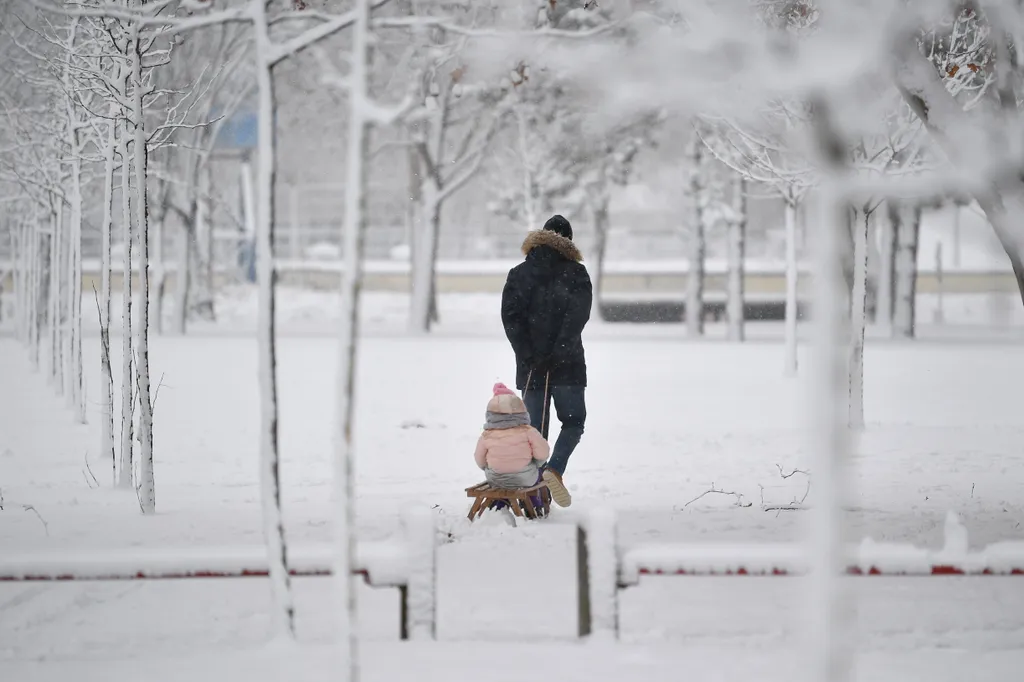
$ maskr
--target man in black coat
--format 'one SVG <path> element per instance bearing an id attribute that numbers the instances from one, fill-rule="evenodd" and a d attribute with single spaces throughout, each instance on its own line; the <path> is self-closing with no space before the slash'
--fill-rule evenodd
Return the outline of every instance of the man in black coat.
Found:
<path id="1" fill-rule="evenodd" d="M 570 506 L 571 498 L 562 481 L 567 462 L 583 435 L 586 416 L 585 393 L 587 373 L 581 334 L 590 317 L 592 301 L 592 285 L 580 252 L 573 242 L 571 225 L 563 216 L 555 215 L 546 222 L 543 230 L 530 232 L 523 243 L 524 262 L 510 271 L 503 291 L 501 312 L 504 329 L 515 353 L 517 364 L 517 387 L 521 390 L 533 425 L 547 438 L 552 400 L 562 428 L 550 459 L 542 472 L 555 502 L 561 506 Z"/>

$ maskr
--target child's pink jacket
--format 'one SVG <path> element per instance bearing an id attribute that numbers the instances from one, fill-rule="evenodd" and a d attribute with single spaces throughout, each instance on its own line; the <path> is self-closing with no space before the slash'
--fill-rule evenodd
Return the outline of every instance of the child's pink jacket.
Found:
<path id="1" fill-rule="evenodd" d="M 481 469 L 489 468 L 496 473 L 516 473 L 522 471 L 533 461 L 540 463 L 546 462 L 550 454 L 549 445 L 536 428 L 524 425 L 506 429 L 485 430 L 479 438 L 475 453 L 475 461 Z"/>

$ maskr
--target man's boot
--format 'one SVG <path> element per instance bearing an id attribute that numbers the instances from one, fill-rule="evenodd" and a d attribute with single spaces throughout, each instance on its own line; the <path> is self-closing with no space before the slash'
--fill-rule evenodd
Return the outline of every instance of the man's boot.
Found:
<path id="1" fill-rule="evenodd" d="M 559 507 L 567 507 L 571 505 L 571 496 L 569 492 L 562 482 L 562 476 L 557 472 L 549 468 L 543 468 L 542 477 L 550 492 L 553 500 Z"/>

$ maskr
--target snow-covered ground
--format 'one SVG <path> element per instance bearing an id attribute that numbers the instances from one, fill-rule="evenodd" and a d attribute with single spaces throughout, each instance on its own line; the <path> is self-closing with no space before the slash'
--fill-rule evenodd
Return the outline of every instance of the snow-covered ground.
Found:
<path id="1" fill-rule="evenodd" d="M 490 296 L 454 296 L 442 298 L 443 325 L 427 339 L 404 336 L 400 297 L 369 297 L 358 377 L 357 462 L 359 533 L 366 540 L 394 535 L 403 507 L 429 505 L 457 539 L 438 549 L 438 643 L 396 643 L 398 610 L 395 590 L 360 589 L 367 680 L 479 680 L 494 665 L 496 681 L 549 675 L 565 681 L 598 679 L 793 680 L 804 670 L 798 652 L 800 624 L 800 578 L 650 578 L 620 593 L 622 642 L 614 645 L 576 642 L 573 534 L 562 524 L 539 524 L 512 530 L 495 517 L 470 528 L 464 488 L 480 479 L 470 457 L 493 381 L 513 382 L 510 353 Z M 587 432 L 566 476 L 579 513 L 604 505 L 618 512 L 620 548 L 646 542 L 754 542 L 799 540 L 804 513 L 761 511 L 761 501 L 785 503 L 805 493 L 801 475 L 782 480 L 777 469 L 806 466 L 804 379 L 784 380 L 776 326 L 753 326 L 754 343 L 685 341 L 680 326 L 595 325 L 586 338 L 590 376 Z M 191 337 L 154 337 L 151 360 L 157 395 L 155 413 L 157 516 L 142 517 L 133 493 L 110 489 L 110 462 L 99 455 L 98 340 L 90 328 L 85 343 L 90 424 L 79 427 L 13 339 L 0 336 L 0 552 L 112 548 L 250 545 L 262 543 L 258 489 L 256 349 L 248 294 L 221 305 L 222 320 Z M 996 541 L 1024 539 L 1024 419 L 1014 389 L 1024 383 L 1024 356 L 1019 349 L 1020 326 L 1012 325 L 997 337 L 930 327 L 930 339 L 912 343 L 869 342 L 866 361 L 866 419 L 854 461 L 856 500 L 849 514 L 852 536 L 940 546 L 945 512 L 960 512 L 974 548 Z M 300 651 L 265 647 L 269 629 L 269 585 L 264 579 L 74 584 L 0 584 L 0 680 L 315 680 L 331 678 L 329 580 L 296 579 Z M 857 578 L 859 680 L 1017 680 L 1024 663 L 1024 578 Z M 289 541 L 296 546 L 329 541 L 334 367 L 332 296 L 284 292 L 279 362 L 284 513 Z M 713 485 L 754 503 L 740 509 L 731 495 L 700 495 Z"/>

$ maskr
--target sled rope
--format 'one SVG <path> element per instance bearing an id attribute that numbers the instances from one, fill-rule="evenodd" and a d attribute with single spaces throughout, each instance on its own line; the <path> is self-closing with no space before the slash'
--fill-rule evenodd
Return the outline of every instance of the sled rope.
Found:
<path id="1" fill-rule="evenodd" d="M 546 439 L 545 427 L 548 415 L 549 395 L 550 369 L 546 374 L 545 383 L 541 425 L 539 430 Z M 523 393 L 523 398 L 525 399 L 526 392 L 530 390 L 532 378 L 533 370 L 532 368 L 528 373 L 527 379 Z"/>

